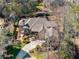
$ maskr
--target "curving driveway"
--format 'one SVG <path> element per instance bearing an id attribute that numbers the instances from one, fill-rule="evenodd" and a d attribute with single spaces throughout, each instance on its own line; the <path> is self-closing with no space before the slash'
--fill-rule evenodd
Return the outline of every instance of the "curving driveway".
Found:
<path id="1" fill-rule="evenodd" d="M 35 40 L 37 41 L 33 41 L 28 44 L 25 45 L 20 51 L 16 57 L 16 59 L 37 59 L 35 57 L 31 56 L 29 52 L 33 49 L 37 47 L 37 45 L 41 45 L 46 41 L 42 40 Z"/>

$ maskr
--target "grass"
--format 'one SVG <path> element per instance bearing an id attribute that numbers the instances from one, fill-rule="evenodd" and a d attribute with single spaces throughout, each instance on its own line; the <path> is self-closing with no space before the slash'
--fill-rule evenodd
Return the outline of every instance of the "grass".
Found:
<path id="1" fill-rule="evenodd" d="M 21 48 L 27 44 L 23 43 L 20 43 L 20 42 L 17 44 L 10 45 L 5 48 L 6 49 L 8 54 L 13 56 L 11 56 L 11 57 L 7 59 L 15 59 L 18 53 L 21 49 Z"/>
<path id="2" fill-rule="evenodd" d="M 6 49 L 8 54 L 13 55 L 9 58 L 7 59 L 15 59 L 16 57 L 16 56 L 20 50 L 21 48 L 19 46 L 15 46 L 11 45 L 9 46 L 7 46 Z"/>
<path id="3" fill-rule="evenodd" d="M 32 56 L 36 57 L 36 59 L 45 59 L 46 57 L 46 53 L 44 52 L 38 52 L 36 51 L 35 53 L 31 53 Z"/>
<path id="4" fill-rule="evenodd" d="M 72 8 L 75 13 L 79 13 L 79 4 L 74 4 L 73 3 Z"/>
<path id="5" fill-rule="evenodd" d="M 41 54 L 37 54 L 36 57 L 38 59 L 45 59 L 46 57 L 45 53 L 39 53 Z"/>

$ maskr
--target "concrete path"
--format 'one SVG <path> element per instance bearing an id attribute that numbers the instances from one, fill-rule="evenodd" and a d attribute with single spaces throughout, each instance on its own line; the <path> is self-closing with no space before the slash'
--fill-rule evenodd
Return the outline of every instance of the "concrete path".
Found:
<path id="1" fill-rule="evenodd" d="M 33 41 L 28 44 L 25 45 L 20 51 L 16 57 L 16 59 L 37 59 L 35 57 L 31 56 L 29 52 L 33 49 L 37 47 L 37 45 L 41 45 L 46 41 L 42 40 L 35 40 L 37 41 Z"/>

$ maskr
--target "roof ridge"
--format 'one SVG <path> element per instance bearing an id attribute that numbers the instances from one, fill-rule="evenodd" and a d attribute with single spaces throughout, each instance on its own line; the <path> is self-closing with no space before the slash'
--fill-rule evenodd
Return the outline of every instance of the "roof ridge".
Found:
<path id="1" fill-rule="evenodd" d="M 38 18 L 35 19 L 37 19 L 32 25 L 30 28 L 31 29 L 32 28 L 34 24 L 37 24 L 35 23 L 39 20 L 39 16 Z"/>

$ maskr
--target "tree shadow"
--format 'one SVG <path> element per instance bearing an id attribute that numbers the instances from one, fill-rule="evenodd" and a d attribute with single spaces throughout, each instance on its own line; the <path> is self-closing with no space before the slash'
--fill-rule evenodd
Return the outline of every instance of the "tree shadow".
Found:
<path id="1" fill-rule="evenodd" d="M 12 45 L 7 46 L 5 47 L 6 51 L 4 54 L 4 59 L 15 59 L 16 56 L 20 50 L 20 48 L 19 47 L 15 47 Z"/>
<path id="2" fill-rule="evenodd" d="M 23 59 L 32 57 L 26 52 L 22 50 L 21 49 L 21 47 L 17 47 L 12 45 L 10 45 L 4 48 L 7 50 L 4 54 L 3 58 L 6 59 L 16 59 L 16 57 L 20 51 L 21 50 L 21 54 L 19 56 L 21 57 L 23 54 Z"/>

